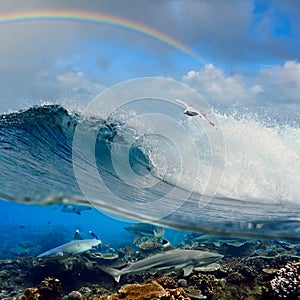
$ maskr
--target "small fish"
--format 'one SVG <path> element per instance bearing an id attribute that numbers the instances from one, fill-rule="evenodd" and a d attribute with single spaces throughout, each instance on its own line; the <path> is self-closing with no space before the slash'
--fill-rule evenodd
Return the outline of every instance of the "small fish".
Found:
<path id="1" fill-rule="evenodd" d="M 101 253 L 99 257 L 102 259 L 107 260 L 115 260 L 120 256 L 116 253 L 103 253 L 102 255 Z"/>
<path id="2" fill-rule="evenodd" d="M 59 246 L 55 248 L 49 250 L 38 255 L 37 258 L 50 259 L 57 259 L 78 254 L 89 251 L 90 250 L 94 248 L 98 248 L 101 244 L 101 240 L 93 238 L 94 239 L 82 239 L 78 230 L 76 230 L 74 237 L 75 240 L 72 241 Z"/>
<path id="3" fill-rule="evenodd" d="M 149 251 L 151 251 L 156 250 L 161 248 L 161 245 L 152 240 L 146 240 L 148 241 L 144 241 L 137 244 L 137 247 L 142 250 Z"/>
<path id="4" fill-rule="evenodd" d="M 186 114 L 188 116 L 193 116 L 191 117 L 198 116 L 201 118 L 202 118 L 208 122 L 211 126 L 215 126 L 215 124 L 207 118 L 206 114 L 205 113 L 200 111 L 189 105 L 183 101 L 179 99 L 176 99 L 176 103 L 177 102 L 183 105 L 186 109 L 184 110 L 184 114 Z"/>
<path id="5" fill-rule="evenodd" d="M 101 266 L 99 268 L 114 278 L 116 282 L 119 282 L 121 276 L 125 274 L 130 274 L 134 273 L 147 272 L 154 274 L 159 271 L 168 270 L 177 270 L 182 269 L 184 273 L 184 276 L 187 276 L 193 271 L 194 267 L 203 266 L 207 265 L 219 260 L 224 256 L 219 254 L 205 251 L 194 250 L 190 250 L 174 249 L 176 250 L 171 250 L 160 253 L 141 260 L 127 265 L 126 267 L 120 270 L 119 269 L 109 268 Z"/>
<path id="6" fill-rule="evenodd" d="M 145 236 L 150 237 L 154 237 L 154 238 L 156 241 L 163 237 L 164 235 L 164 228 L 156 226 L 151 224 L 145 223 L 136 223 L 129 225 L 130 226 L 123 228 L 126 230 L 136 235 L 134 239 L 133 244 L 136 244 L 141 237 Z"/>
<path id="7" fill-rule="evenodd" d="M 61 211 L 67 213 L 74 213 L 80 215 L 81 215 L 81 212 L 85 210 L 91 210 L 92 208 L 88 206 L 82 206 L 70 204 L 67 204 L 62 207 Z"/>
<path id="8" fill-rule="evenodd" d="M 210 242 L 230 243 L 239 242 L 243 242 L 247 241 L 245 239 L 230 237 L 222 236 L 218 236 L 207 234 L 201 234 L 203 235 L 194 236 L 193 240 L 195 241 Z"/>
<path id="9" fill-rule="evenodd" d="M 169 250 L 174 249 L 174 248 L 168 240 L 165 239 L 161 242 L 160 242 L 153 240 L 149 240 L 143 241 L 137 244 L 137 247 L 142 250 L 146 251 L 163 250 Z"/>

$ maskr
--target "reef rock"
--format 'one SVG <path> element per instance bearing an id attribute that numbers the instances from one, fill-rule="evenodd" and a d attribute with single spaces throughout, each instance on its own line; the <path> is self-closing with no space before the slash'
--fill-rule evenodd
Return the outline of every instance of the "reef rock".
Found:
<path id="1" fill-rule="evenodd" d="M 167 288 L 166 291 L 166 295 L 161 297 L 160 299 L 163 300 L 190 300 L 190 298 L 187 294 L 182 288 L 170 289 Z"/>
<path id="2" fill-rule="evenodd" d="M 300 299 L 300 261 L 298 262 L 287 263 L 284 267 L 279 270 L 278 274 L 275 278 L 270 281 L 271 291 L 273 294 L 272 296 L 277 297 L 274 299 Z"/>
<path id="3" fill-rule="evenodd" d="M 70 300 L 78 300 L 82 299 L 82 294 L 78 291 L 73 291 L 69 293 L 67 299 Z"/>
<path id="4" fill-rule="evenodd" d="M 155 281 L 163 287 L 166 288 L 174 288 L 178 287 L 177 283 L 174 278 L 166 276 L 164 277 L 162 277 L 155 280 Z"/>
<path id="5" fill-rule="evenodd" d="M 60 280 L 54 278 L 48 277 L 42 281 L 38 287 L 31 288 L 27 288 L 24 292 L 24 295 L 20 295 L 20 299 L 27 300 L 56 300 L 61 299 L 62 295 L 62 288 Z"/>
<path id="6" fill-rule="evenodd" d="M 119 294 L 127 296 L 128 294 L 128 299 L 132 299 L 133 298 L 138 300 L 139 299 L 160 299 L 160 297 L 165 295 L 166 294 L 164 288 L 155 282 L 150 283 L 142 285 L 138 284 L 129 284 L 124 286 L 119 290 Z M 126 297 L 122 297 L 122 299 L 127 299 Z"/>
<path id="7" fill-rule="evenodd" d="M 100 298 L 97 299 L 100 300 L 107 300 L 105 299 L 116 300 L 120 299 L 127 300 L 133 300 L 131 299 L 140 300 L 149 300 L 170 299 L 168 298 L 162 298 L 163 296 L 167 296 L 167 292 L 165 290 L 162 286 L 155 282 L 151 282 L 153 283 L 143 284 L 127 284 L 121 287 L 117 294 L 114 294 L 110 296 L 104 296 Z"/>
<path id="8" fill-rule="evenodd" d="M 195 288 L 200 290 L 203 294 L 207 296 L 211 296 L 213 293 L 214 288 L 216 280 L 215 276 L 210 274 L 204 274 L 200 273 L 197 275 L 193 275 L 191 276 L 189 281 L 193 286 Z"/>

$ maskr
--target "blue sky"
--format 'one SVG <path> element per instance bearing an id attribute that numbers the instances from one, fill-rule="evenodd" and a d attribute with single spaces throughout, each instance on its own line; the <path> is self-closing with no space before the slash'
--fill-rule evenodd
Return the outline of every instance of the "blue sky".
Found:
<path id="1" fill-rule="evenodd" d="M 47 0 L 43 1 L 31 0 L 22 3 L 13 1 L 0 1 L 0 17 L 6 14 L 52 9 L 89 11 L 103 13 L 137 22 L 159 31 L 177 40 L 195 52 L 201 59 L 196 59 L 159 41 L 136 32 L 109 25 L 89 24 L 82 22 L 58 22 L 52 21 L 0 24 L 1 59 L 0 64 L 0 112 L 16 109 L 45 101 L 74 102 L 85 105 L 104 88 L 124 80 L 147 76 L 161 76 L 170 77 L 187 84 L 199 91 L 212 105 L 228 105 L 238 102 L 248 105 L 298 105 L 300 101 L 300 2 L 291 0 L 284 1 L 276 0 L 263 1 L 237 0 L 170 0 L 160 1 L 130 0 L 118 2 L 108 0 L 83 2 L 78 0 L 69 1 Z"/>

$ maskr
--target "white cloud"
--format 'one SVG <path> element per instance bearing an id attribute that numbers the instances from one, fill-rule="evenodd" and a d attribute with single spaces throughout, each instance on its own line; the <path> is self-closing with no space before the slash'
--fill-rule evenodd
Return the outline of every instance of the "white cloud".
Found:
<path id="1" fill-rule="evenodd" d="M 254 85 L 250 88 L 251 91 L 256 94 L 260 93 L 264 91 L 264 88 L 260 85 L 256 84 Z"/>
<path id="2" fill-rule="evenodd" d="M 103 90 L 103 86 L 97 83 L 92 82 L 92 81 L 85 78 L 84 73 L 80 71 L 76 72 L 70 71 L 63 74 L 61 74 L 57 76 L 57 80 L 59 87 L 63 89 L 64 90 L 72 92 L 84 91 L 89 94 L 93 94 L 98 93 L 102 90 Z"/>
<path id="3" fill-rule="evenodd" d="M 82 104 L 89 101 L 103 90 L 105 87 L 88 76 L 84 72 L 80 71 L 67 71 L 56 75 L 51 73 L 47 71 L 44 71 L 39 73 L 36 77 L 35 81 L 36 91 L 35 98 L 40 100 L 47 101 L 52 101 L 60 103 L 72 102 L 77 101 Z"/>
<path id="4" fill-rule="evenodd" d="M 93 1 L 27 0 L 26 4 L 17 0 L 0 1 L 0 16 L 12 15 L 38 11 L 76 11 L 88 14 L 90 12 L 101 13 L 143 24 L 182 43 L 187 47 L 195 51 L 208 63 L 204 69 L 195 69 L 184 76 L 183 81 L 195 87 L 211 103 L 254 102 L 299 102 L 299 63 L 289 61 L 283 66 L 264 68 L 255 75 L 246 73 L 229 75 L 215 66 L 220 64 L 226 68 L 249 66 L 247 70 L 251 72 L 258 64 L 297 59 L 299 55 L 299 43 L 298 35 L 300 28 L 298 13 L 299 4 L 292 0 L 283 1 L 275 0 L 267 5 L 267 9 L 259 14 L 254 13 L 255 1 L 239 1 L 206 0 L 200 1 L 170 0 L 161 1 L 129 0 L 116 3 L 109 0 Z M 91 78 L 97 73 L 107 85 L 133 77 L 155 75 L 178 77 L 183 68 L 190 68 L 191 64 L 185 65 L 184 59 L 177 64 L 165 58 L 173 56 L 168 53 L 178 53 L 176 49 L 165 45 L 157 40 L 121 27 L 98 23 L 42 20 L 30 22 L 4 22 L 0 27 L 0 110 L 19 107 L 20 98 L 30 98 L 31 103 L 45 98 L 50 99 L 59 98 L 63 91 L 80 95 L 84 92 L 91 94 L 99 88 Z M 291 24 L 291 32 L 284 38 L 271 34 L 282 22 L 275 12 L 280 10 Z M 143 54 L 133 60 L 132 48 Z M 84 70 L 84 74 L 67 71 L 76 69 Z M 43 78 L 38 78 L 45 70 L 50 74 Z M 113 51 L 106 47 L 102 45 L 111 45 Z M 63 66 L 57 66 L 60 61 L 64 62 Z"/>
<path id="5" fill-rule="evenodd" d="M 268 102 L 300 103 L 300 63 L 293 61 L 287 61 L 282 65 L 278 65 L 270 67 L 266 67 L 261 69 L 257 77 L 257 81 L 260 81 L 264 87 L 264 91 L 263 95 Z"/>
<path id="6" fill-rule="evenodd" d="M 92 79 L 86 77 L 84 73 L 80 71 L 69 71 L 62 74 L 57 75 L 56 79 L 57 85 L 57 93 L 61 100 L 70 100 L 75 101 L 85 102 L 89 101 L 102 91 L 105 87 L 100 84 L 92 81 Z"/>
<path id="7" fill-rule="evenodd" d="M 262 76 L 263 77 L 267 79 L 268 79 L 277 84 L 294 84 L 300 87 L 300 64 L 295 61 L 286 61 L 282 67 L 278 65 L 267 68 L 263 68 L 260 72 Z"/>
<path id="8" fill-rule="evenodd" d="M 205 97 L 208 103 L 219 104 L 227 104 L 237 102 L 254 102 L 257 94 L 263 91 L 263 87 L 260 85 L 247 86 L 243 79 L 240 75 L 226 76 L 223 71 L 219 69 L 212 64 L 207 64 L 204 68 L 199 71 L 191 71 L 185 76 L 183 76 L 183 82 L 189 85 L 196 90 Z"/>
<path id="9" fill-rule="evenodd" d="M 183 81 L 195 89 L 206 98 L 209 103 L 216 104 L 228 104 L 238 102 L 249 104 L 281 103 L 283 104 L 300 103 L 300 64 L 295 61 L 287 61 L 282 65 L 277 65 L 269 67 L 263 67 L 255 74 L 250 77 L 242 74 L 236 74 L 228 77 L 223 71 L 211 64 L 207 64 L 204 68 L 198 71 L 193 70 L 183 77 Z"/>

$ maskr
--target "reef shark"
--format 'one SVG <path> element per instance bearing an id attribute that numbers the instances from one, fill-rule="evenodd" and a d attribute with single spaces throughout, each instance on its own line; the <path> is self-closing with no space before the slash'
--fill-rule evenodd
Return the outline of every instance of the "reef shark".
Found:
<path id="1" fill-rule="evenodd" d="M 194 250 L 190 250 L 174 249 L 157 254 L 133 263 L 128 264 L 126 267 L 120 270 L 116 269 L 99 266 L 100 269 L 113 277 L 115 281 L 119 282 L 121 276 L 125 274 L 137 273 L 142 272 L 148 272 L 154 274 L 159 271 L 166 270 L 177 270 L 182 269 L 185 276 L 189 275 L 193 270 L 195 266 L 196 267 L 208 265 L 217 261 L 223 257 L 221 254 L 204 251 Z"/>
<path id="2" fill-rule="evenodd" d="M 161 227 L 155 226 L 151 224 L 145 223 L 136 223 L 129 225 L 130 226 L 123 228 L 126 230 L 136 235 L 134 239 L 133 244 L 136 244 L 139 239 L 144 236 L 150 237 L 154 237 L 155 240 L 158 240 L 164 236 L 164 229 Z"/>
<path id="3" fill-rule="evenodd" d="M 92 208 L 88 206 L 76 205 L 71 204 L 67 204 L 62 207 L 61 211 L 67 213 L 74 213 L 80 215 L 81 215 L 81 212 L 87 210 L 92 210 Z"/>
<path id="4" fill-rule="evenodd" d="M 98 238 L 88 239 L 82 239 L 80 235 L 78 230 L 76 230 L 73 241 L 63 244 L 57 247 L 44 252 L 37 256 L 37 258 L 50 259 L 57 259 L 86 252 L 92 249 L 97 247 L 101 244 L 101 240 L 97 239 Z M 91 236 L 93 237 L 97 237 L 94 233 L 90 231 Z"/>

